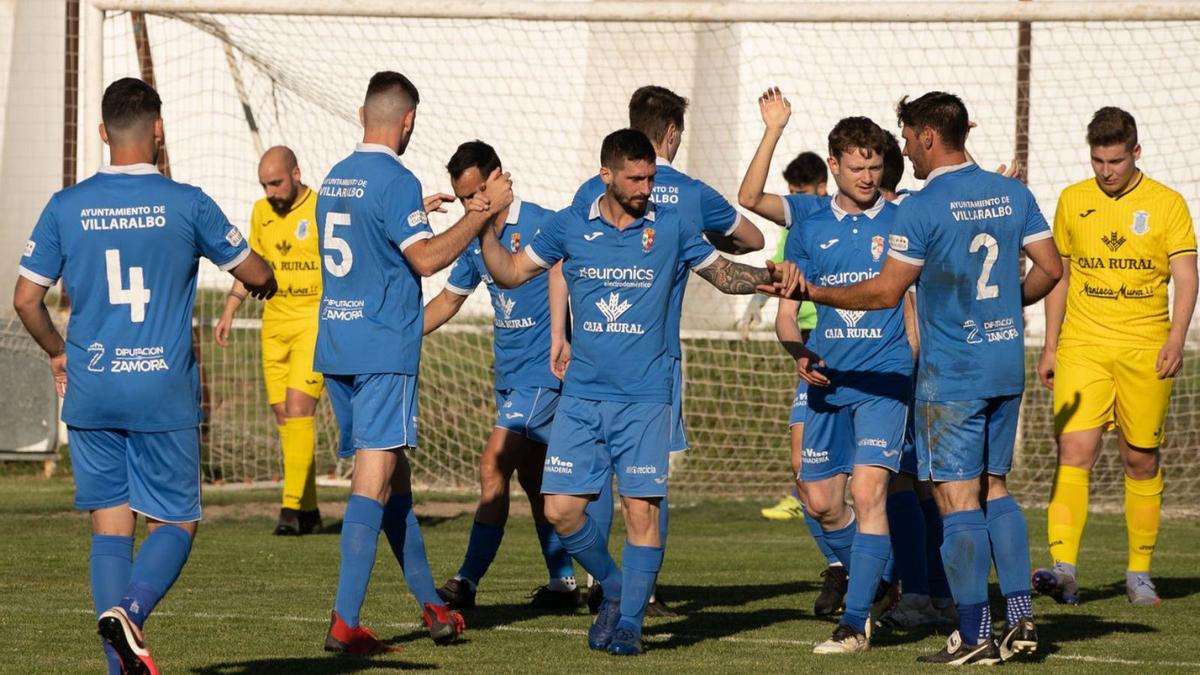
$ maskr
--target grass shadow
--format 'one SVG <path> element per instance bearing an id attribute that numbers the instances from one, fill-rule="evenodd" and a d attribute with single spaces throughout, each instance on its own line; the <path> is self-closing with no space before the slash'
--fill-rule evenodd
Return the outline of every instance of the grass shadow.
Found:
<path id="1" fill-rule="evenodd" d="M 297 673 L 304 673 L 310 675 L 347 675 L 367 670 L 425 670 L 436 669 L 435 665 L 402 661 L 384 656 L 372 658 L 338 655 L 325 656 L 268 658 L 234 662 L 225 662 L 192 669 L 194 675 L 291 675 Z"/>
<path id="2" fill-rule="evenodd" d="M 1200 593 L 1200 577 L 1154 577 L 1155 586 L 1159 595 L 1164 601 L 1185 598 Z M 1081 599 L 1086 604 L 1091 602 L 1124 596 L 1126 591 L 1124 579 L 1101 586 L 1085 586 L 1081 588 Z"/>

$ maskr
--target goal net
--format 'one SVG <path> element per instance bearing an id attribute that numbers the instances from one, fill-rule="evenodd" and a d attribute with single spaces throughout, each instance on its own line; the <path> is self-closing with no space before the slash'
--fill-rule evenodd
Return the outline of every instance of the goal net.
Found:
<path id="1" fill-rule="evenodd" d="M 135 25 L 144 26 L 153 73 L 161 93 L 173 177 L 204 187 L 239 226 L 246 228 L 253 201 L 261 196 L 255 169 L 261 149 L 283 143 L 296 150 L 306 184 L 312 185 L 361 138 L 356 113 L 371 73 L 384 69 L 402 70 L 422 91 L 415 134 L 404 159 L 428 192 L 449 190 L 445 164 L 458 143 L 479 137 L 497 148 L 521 198 L 559 209 L 597 168 L 600 138 L 627 123 L 627 98 L 638 85 L 662 84 L 692 100 L 677 166 L 711 184 L 732 200 L 762 131 L 755 98 L 768 86 L 779 85 L 792 102 L 793 114 L 773 164 L 768 190 L 786 192 L 781 169 L 800 150 L 824 151 L 827 132 L 841 116 L 865 115 L 894 130 L 896 100 L 938 88 L 963 97 L 976 124 L 968 148 L 985 167 L 1010 162 L 1019 145 L 1027 147 L 1028 183 L 1051 219 L 1060 189 L 1091 174 L 1083 131 L 1094 110 L 1104 105 L 1120 105 L 1137 116 L 1146 173 L 1180 191 L 1194 207 L 1200 198 L 1200 20 L 1165 3 L 1029 3 L 1044 14 L 1018 14 L 1026 3 L 787 3 L 471 3 L 482 15 L 459 19 L 463 3 L 346 2 L 322 16 L 313 2 L 103 1 L 103 81 L 142 74 L 148 63 L 136 48 Z M 685 411 L 692 447 L 671 478 L 676 490 L 772 499 L 789 485 L 787 421 L 794 383 L 793 365 L 773 339 L 774 301 L 744 338 L 734 328 L 750 299 L 722 296 L 693 279 L 684 309 Z M 489 299 L 480 289 L 448 326 L 427 339 L 422 361 L 421 447 L 412 455 L 418 482 L 452 489 L 474 485 L 476 460 L 494 421 Z M 205 471 L 210 480 L 272 479 L 281 473 L 277 440 L 261 381 L 255 302 L 246 302 L 230 349 L 216 347 L 212 331 L 230 278 L 208 267 L 202 273 L 195 318 L 206 381 Z M 1028 377 L 1014 483 L 1031 504 L 1047 500 L 1055 463 L 1050 397 L 1031 372 L 1041 345 L 1041 307 L 1029 308 Z M 1186 370 L 1176 383 L 1163 455 L 1170 502 L 1200 496 L 1197 352 L 1194 323 Z M 1121 468 L 1111 438 L 1093 478 L 1095 499 L 1119 500 Z M 318 422 L 320 472 L 335 472 L 336 431 L 325 403 Z M 744 258 L 761 264 L 782 232 L 771 223 L 757 222 L 767 238 L 767 251 Z M 434 230 L 445 229 L 459 216 L 453 204 L 448 215 L 433 215 Z M 429 298 L 446 282 L 445 272 L 424 282 Z M 129 10 L 150 9 L 141 25 Z M 902 187 L 921 187 L 907 174 Z"/>

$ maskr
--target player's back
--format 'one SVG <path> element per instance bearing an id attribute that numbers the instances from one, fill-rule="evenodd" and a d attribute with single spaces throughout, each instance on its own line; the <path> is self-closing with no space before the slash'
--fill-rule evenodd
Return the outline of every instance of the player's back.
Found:
<path id="1" fill-rule="evenodd" d="M 318 194 L 317 215 L 322 251 L 322 296 L 314 369 L 329 374 L 395 373 L 417 375 L 423 320 L 421 278 L 409 265 L 402 251 L 414 242 L 433 236 L 423 207 L 419 182 L 390 149 L 375 144 L 359 144 L 355 152 L 334 166 L 323 181 Z"/>
<path id="2" fill-rule="evenodd" d="M 225 270 L 237 265 L 249 254 L 241 235 L 228 221 L 214 202 L 198 188 L 169 180 L 147 164 L 107 168 L 90 178 L 55 195 L 42 215 L 22 263 L 23 272 L 34 271 L 50 283 L 61 274 L 73 307 L 67 333 L 68 383 L 63 412 L 64 422 L 79 428 L 113 428 L 149 432 L 195 427 L 200 421 L 198 374 L 192 348 L 192 314 L 199 257 L 206 256 Z"/>
<path id="3" fill-rule="evenodd" d="M 1022 315 L 1020 253 L 1025 244 L 1050 236 L 1048 227 L 1030 191 L 1020 182 L 966 163 L 932 172 L 924 188 L 900 203 L 897 223 L 890 240 L 890 255 L 906 262 L 923 265 L 916 289 L 921 342 L 916 398 L 936 401 L 977 399 L 1020 394 L 1024 388 L 1024 329 Z"/>

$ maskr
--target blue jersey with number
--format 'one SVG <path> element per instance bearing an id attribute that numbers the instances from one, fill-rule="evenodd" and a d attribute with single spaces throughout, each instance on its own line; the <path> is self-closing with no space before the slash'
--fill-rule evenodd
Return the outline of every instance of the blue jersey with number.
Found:
<path id="1" fill-rule="evenodd" d="M 673 381 L 670 344 L 678 338 L 677 322 L 672 328 L 671 315 L 677 313 L 673 298 L 676 271 L 681 267 L 698 270 L 717 261 L 716 250 L 692 227 L 685 227 L 678 210 L 648 205 L 646 214 L 621 231 L 602 218 L 597 197 L 588 208 L 569 207 L 558 213 L 555 218 L 526 249 L 527 256 L 546 269 L 561 259 L 571 302 L 573 329 L 572 359 L 564 384 L 564 394 L 588 400 L 671 403 Z"/>
<path id="2" fill-rule="evenodd" d="M 875 397 L 910 399 L 913 363 L 911 348 L 907 340 L 902 303 L 895 308 L 871 311 L 837 309 L 817 303 L 817 323 L 807 345 L 827 363 L 822 371 L 830 380 L 830 386 L 809 388 L 810 394 L 821 397 L 831 405 L 844 405 Z M 789 232 L 784 257 L 797 265 L 809 282 L 819 286 L 843 286 L 861 282 L 877 276 L 882 268 L 887 239 L 894 223 L 898 207 L 881 198 L 872 208 L 860 214 L 849 214 L 831 200 Z"/>
<path id="3" fill-rule="evenodd" d="M 105 168 L 89 179 L 55 194 L 42 212 L 20 262 L 20 275 L 49 288 L 62 276 L 72 307 L 67 333 L 67 387 L 61 418 L 70 426 L 88 429 L 107 428 L 146 432 L 172 431 L 197 426 L 201 420 L 199 376 L 192 345 L 192 314 L 199 257 L 206 257 L 225 271 L 239 265 L 250 253 L 239 231 L 231 225 L 217 205 L 198 188 L 169 180 L 148 163 Z"/>
<path id="4" fill-rule="evenodd" d="M 402 253 L 408 246 L 433 236 L 423 204 L 420 183 L 391 149 L 381 145 L 360 143 L 354 152 L 331 169 L 318 191 L 317 214 L 322 256 L 322 293 L 314 368 L 321 373 L 344 375 L 379 373 L 418 374 L 423 325 L 421 278 L 411 267 Z"/>
<path id="5" fill-rule="evenodd" d="M 735 231 L 740 215 L 721 194 L 703 182 L 690 177 L 675 168 L 662 157 L 656 159 L 657 169 L 651 199 L 657 206 L 680 210 L 685 226 L 698 227 L 701 232 L 728 235 Z M 682 358 L 679 334 L 683 300 L 690 271 L 683 265 L 675 273 L 675 287 L 672 294 L 669 328 L 670 352 L 673 357 Z M 583 183 L 576 193 L 571 206 L 587 210 L 593 201 L 605 192 L 606 186 L 598 175 Z"/>
<path id="6" fill-rule="evenodd" d="M 561 383 L 551 372 L 549 366 L 550 342 L 550 314 L 548 296 L 548 275 L 542 274 L 515 288 L 505 289 L 496 285 L 485 266 L 477 243 L 463 253 L 452 268 L 446 287 L 448 291 L 462 296 L 470 295 L 482 280 L 486 285 L 495 311 L 493 344 L 494 354 L 495 388 L 540 387 L 559 388 Z M 555 213 L 536 204 L 514 200 L 502 229 L 497 235 L 503 245 L 514 253 L 519 252 L 553 221 Z"/>
<path id="7" fill-rule="evenodd" d="M 1024 390 L 1024 328 L 1022 315 L 1020 254 L 1022 247 L 1052 234 L 1030 190 L 1017 180 L 981 169 L 972 163 L 941 168 L 931 173 L 923 189 L 911 195 L 900 204 L 887 255 L 921 268 L 917 286 L 917 302 L 921 341 L 916 396 L 920 400 L 941 401 L 978 399 L 1019 394 Z"/>

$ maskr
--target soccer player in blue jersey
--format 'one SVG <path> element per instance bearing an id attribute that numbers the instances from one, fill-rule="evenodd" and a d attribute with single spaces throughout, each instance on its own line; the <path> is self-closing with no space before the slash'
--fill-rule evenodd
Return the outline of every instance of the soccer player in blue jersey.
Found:
<path id="1" fill-rule="evenodd" d="M 804 283 L 794 295 L 845 310 L 871 310 L 896 306 L 912 283 L 917 283 L 917 310 L 921 342 L 915 399 L 915 430 L 920 478 L 932 479 L 944 526 L 942 556 L 961 621 L 944 649 L 918 660 L 942 664 L 995 663 L 1005 656 L 1038 648 L 1030 601 L 1028 533 L 1024 515 L 1005 486 L 1016 435 L 1019 404 L 1024 387 L 1023 306 L 1038 301 L 1051 290 L 1063 272 L 1048 226 L 1029 190 L 1019 181 L 980 169 L 966 158 L 964 146 L 969 127 L 966 107 L 956 95 L 933 91 L 914 100 L 902 99 L 897 108 L 904 144 L 917 178 L 926 180 L 925 187 L 902 202 L 889 242 L 888 258 L 879 276 L 854 285 L 837 287 Z M 987 599 L 988 572 L 993 557 L 1006 602 L 1007 620 L 998 645 L 993 637 Z M 1022 279 L 1021 250 L 1034 265 Z"/>
<path id="2" fill-rule="evenodd" d="M 718 192 L 707 184 L 683 173 L 672 165 L 682 143 L 688 100 L 666 88 L 650 85 L 638 88 L 629 100 L 630 127 L 644 133 L 654 146 L 657 169 L 651 200 L 656 206 L 683 210 L 685 219 L 695 223 L 710 242 L 720 251 L 737 254 L 761 250 L 765 244 L 762 233 Z M 669 344 L 674 382 L 672 397 L 672 453 L 686 451 L 688 444 L 682 410 L 683 380 L 682 350 L 679 335 L 683 301 L 689 273 L 685 266 L 676 271 L 676 285 L 673 291 L 669 329 Z M 613 517 L 613 497 L 610 484 L 606 484 L 600 497 L 588 506 L 589 514 L 608 537 Z M 572 204 L 575 208 L 585 208 L 606 191 L 604 182 L 598 174 L 585 182 L 576 192 Z M 675 616 L 665 603 L 653 592 L 647 614 L 653 616 Z M 592 584 L 588 601 L 594 612 L 602 599 L 602 586 Z M 664 501 L 660 513 L 660 531 L 665 539 L 668 523 L 668 507 Z"/>
<path id="3" fill-rule="evenodd" d="M 513 288 L 562 261 L 572 307 L 572 353 L 547 452 L 542 485 L 547 516 L 569 552 L 604 587 L 604 600 L 588 635 L 589 647 L 618 655 L 641 654 L 641 623 L 664 554 L 658 520 L 661 501 L 667 493 L 668 452 L 672 444 L 672 297 L 677 267 L 687 265 L 724 293 L 749 294 L 772 279 L 785 286 L 798 277 L 792 264 L 756 268 L 722 259 L 680 209 L 660 208 L 651 201 L 656 171 L 654 146 L 641 131 L 626 128 L 606 136 L 601 147 L 601 175 L 607 190 L 586 206 L 565 208 L 521 253 L 513 254 L 492 236 L 480 238 L 484 262 L 498 285 Z M 615 472 L 627 529 L 622 571 L 610 557 L 605 536 L 585 510 Z"/>
<path id="4" fill-rule="evenodd" d="M 90 511 L 92 527 L 90 566 L 91 589 L 110 674 L 159 672 L 145 644 L 143 629 L 148 616 L 173 585 L 188 558 L 200 516 L 200 380 L 191 342 L 191 324 L 199 258 L 207 258 L 242 282 L 254 297 L 269 298 L 275 291 L 274 276 L 265 262 L 249 248 L 215 203 L 198 188 L 164 178 L 155 167 L 163 131 L 160 97 L 142 80 L 124 78 L 109 85 L 101 102 L 101 138 L 110 146 L 110 163 L 89 179 L 55 194 L 46 206 L 23 252 L 13 304 L 26 328 L 47 354 L 62 403 L 76 487 L 75 507 Z M 47 290 L 61 278 L 72 301 L 66 342 L 54 327 L 44 302 Z M 149 533 L 135 558 L 132 553 L 137 514 L 144 516 Z"/>
<path id="5" fill-rule="evenodd" d="M 437 595 L 412 501 L 408 449 L 417 447 L 417 381 L 423 326 L 421 279 L 449 266 L 512 200 L 510 180 L 497 169 L 487 178 L 484 197 L 446 232 L 432 234 L 419 181 L 400 161 L 412 135 L 419 97 L 416 87 L 401 73 L 383 71 L 372 76 L 359 114 L 365 134 L 354 152 L 330 169 L 318 192 L 317 216 L 323 255 L 322 295 L 314 367 L 324 374 L 339 425 L 351 428 L 351 442 L 338 454 L 355 459 L 354 472 L 342 529 L 339 580 L 325 650 L 369 654 L 389 649 L 359 622 L 359 615 L 375 559 L 379 530 L 384 531 L 436 644 L 451 643 L 465 627 L 461 615 L 448 609 Z M 429 198 L 439 205 L 444 196 L 436 195 Z"/>
<path id="6" fill-rule="evenodd" d="M 424 333 L 428 334 L 452 318 L 481 281 L 485 283 L 495 311 L 493 342 L 497 420 L 479 462 L 480 498 L 464 560 L 457 574 L 437 591 L 452 609 L 474 608 L 477 588 L 499 550 L 509 510 L 509 485 L 514 471 L 528 498 L 550 580 L 535 591 L 532 606 L 545 609 L 574 609 L 583 601 L 576 584 L 572 560 L 544 516 L 541 481 L 545 452 L 561 389 L 561 380 L 550 370 L 551 311 L 566 311 L 566 287 L 559 264 L 547 275 L 534 278 L 514 289 L 499 288 L 488 273 L 477 245 L 465 250 L 453 267 L 445 288 L 424 307 Z M 465 205 L 483 193 L 487 176 L 502 165 L 493 147 L 479 140 L 461 143 L 447 165 L 455 195 Z M 532 202 L 514 199 L 511 205 L 498 214 L 490 231 L 513 253 L 530 243 L 555 214 Z M 559 295 L 561 302 L 550 303 L 549 294 Z M 565 326 L 564 316 L 555 324 Z"/>

